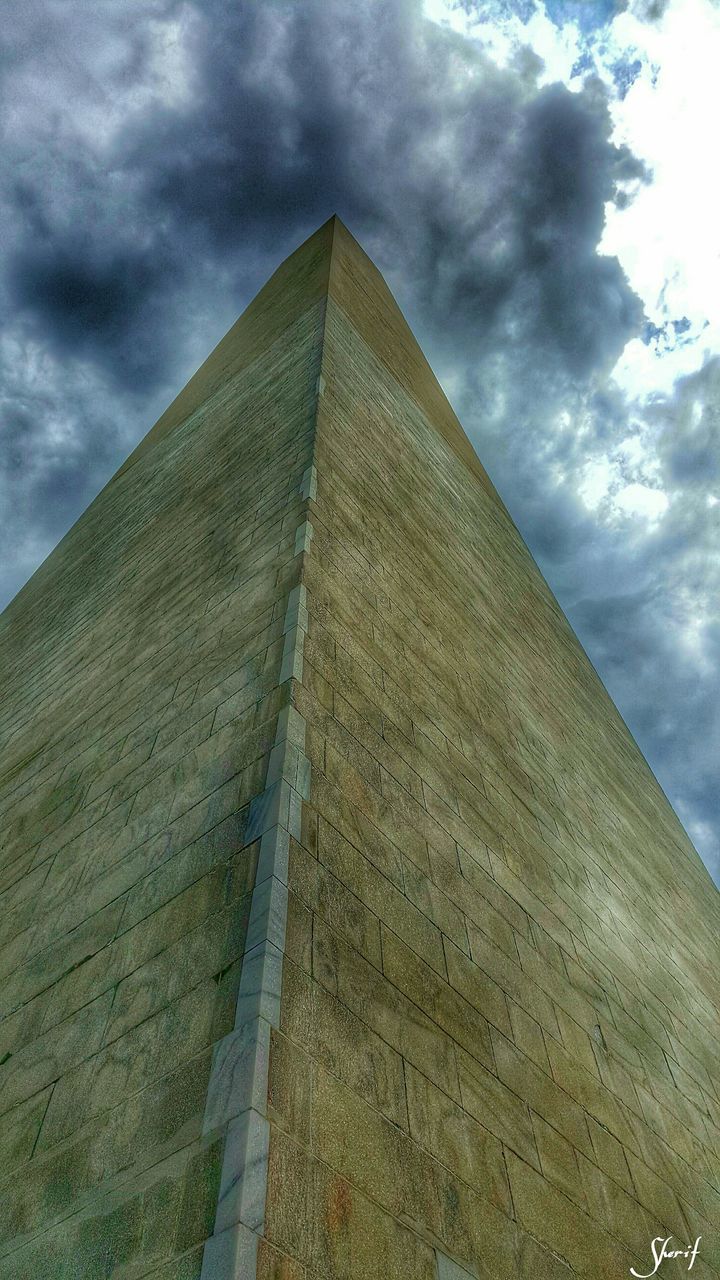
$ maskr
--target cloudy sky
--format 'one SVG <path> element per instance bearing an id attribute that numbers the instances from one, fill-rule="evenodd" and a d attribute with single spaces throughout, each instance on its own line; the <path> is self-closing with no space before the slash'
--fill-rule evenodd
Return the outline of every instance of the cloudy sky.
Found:
<path id="1" fill-rule="evenodd" d="M 720 108 L 720 7 L 708 0 L 515 0 L 196 0 L 32 0 L 8 9 L 1 28 L 2 160 L 0 167 L 0 606 L 13 597 L 285 255 L 332 213 L 338 212 L 381 268 L 543 571 L 714 877 L 720 882 L 720 690 L 720 184 L 713 155 Z"/>

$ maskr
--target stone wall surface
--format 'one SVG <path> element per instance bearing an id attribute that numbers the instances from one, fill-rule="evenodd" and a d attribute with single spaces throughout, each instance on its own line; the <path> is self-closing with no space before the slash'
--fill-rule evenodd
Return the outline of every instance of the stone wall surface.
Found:
<path id="1" fill-rule="evenodd" d="M 0 824 L 0 1276 L 8 1280 L 99 1280 L 104 1277 L 194 1280 L 215 1216 L 226 1125 L 206 1122 L 213 1052 L 234 1027 L 259 842 L 246 838 L 250 803 L 264 788 L 289 683 L 279 683 L 288 599 L 299 577 L 295 530 L 301 522 L 303 473 L 311 462 L 324 310 L 327 230 L 307 247 L 292 281 L 271 281 L 260 297 L 263 331 L 231 333 L 213 356 L 224 372 L 187 389 L 184 412 L 112 480 L 0 620 Z"/>
<path id="2" fill-rule="evenodd" d="M 720 1092 L 717 892 L 489 482 L 382 279 L 340 222 L 332 219 L 281 268 L 155 428 L 2 617 L 0 815 L 5 831 L 0 874 L 0 1276 L 9 1280 L 142 1280 L 570 1280 L 650 1271 L 654 1236 L 683 1249 L 702 1236 L 693 1275 L 720 1276 Z M 686 1260 L 664 1262 L 659 1274 L 685 1274 Z"/>
<path id="3" fill-rule="evenodd" d="M 308 511 L 314 533 L 304 568 L 309 622 L 298 707 L 305 719 L 312 780 L 301 840 L 291 844 L 289 883 L 297 927 L 288 939 L 280 1024 L 271 1053 L 272 1129 L 267 1237 L 288 1262 L 266 1266 L 266 1277 L 420 1280 L 436 1277 L 620 1277 L 650 1270 L 650 1239 L 672 1235 L 678 1249 L 702 1237 L 694 1275 L 718 1274 L 720 1209 L 717 892 L 479 465 L 468 466 L 467 445 L 447 406 L 442 415 L 422 357 L 377 272 L 340 225 L 335 231 L 315 451 L 317 494 Z M 662 1264 L 683 1274 L 686 1260 Z"/>

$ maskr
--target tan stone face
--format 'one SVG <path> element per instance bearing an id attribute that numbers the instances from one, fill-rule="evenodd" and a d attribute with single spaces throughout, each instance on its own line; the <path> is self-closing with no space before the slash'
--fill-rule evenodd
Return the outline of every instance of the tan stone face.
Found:
<path id="1" fill-rule="evenodd" d="M 718 1273 L 720 1091 L 716 1044 L 718 895 L 525 548 L 376 270 L 337 220 L 320 229 L 279 271 L 2 619 L 0 941 L 0 1273 L 9 1280 L 200 1280 L 442 1280 L 616 1278 L 649 1270 L 652 1240 L 669 1240 L 668 1274 L 701 1237 L 691 1271 L 702 1280 Z"/>

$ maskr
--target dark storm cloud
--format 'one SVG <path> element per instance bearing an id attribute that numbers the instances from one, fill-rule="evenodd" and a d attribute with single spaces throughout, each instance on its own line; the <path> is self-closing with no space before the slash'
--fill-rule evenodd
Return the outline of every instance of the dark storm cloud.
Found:
<path id="1" fill-rule="evenodd" d="M 643 745 L 648 759 L 717 880 L 720 872 L 717 832 L 720 821 L 717 788 L 717 761 L 720 756 L 720 717 L 718 713 L 719 629 L 716 605 L 703 603 L 704 590 L 693 590 L 691 584 L 676 583 L 671 591 L 662 566 L 668 562 L 691 577 L 698 545 L 679 530 L 665 534 L 664 545 L 638 553 L 632 578 L 646 581 L 642 591 L 581 598 L 570 611 L 577 632 L 585 642 L 632 731 Z M 688 647 L 688 609 L 698 612 L 693 646 Z M 609 549 L 608 562 L 621 553 Z"/>
<path id="2" fill-rule="evenodd" d="M 609 119 L 601 86 L 592 82 L 583 94 L 572 94 L 556 84 L 519 101 L 501 101 L 494 109 L 500 128 L 489 133 L 484 126 L 485 102 L 476 102 L 476 128 L 465 141 L 460 161 L 471 189 L 463 202 L 450 198 L 418 226 L 415 273 L 422 278 L 426 312 L 435 317 L 437 342 L 445 331 L 454 347 L 461 324 L 466 329 L 468 355 L 474 346 L 496 347 L 501 339 L 519 335 L 536 352 L 579 379 L 612 363 L 640 324 L 643 312 L 615 259 L 599 257 L 594 251 L 603 229 L 604 206 L 629 182 L 644 178 L 644 171 L 626 150 L 611 145 Z"/>
<path id="3" fill-rule="evenodd" d="M 91 498 L 284 255 L 334 211 L 341 215 L 384 271 L 524 533 L 653 763 L 711 860 L 719 822 L 707 763 L 692 742 L 693 725 L 712 739 L 706 671 L 717 670 L 717 629 L 702 630 L 702 661 L 680 642 L 684 571 L 701 574 L 710 510 L 700 477 L 708 475 L 716 439 L 709 398 L 701 416 L 681 398 L 653 410 L 664 476 L 678 494 L 659 531 L 605 530 L 578 497 L 582 468 L 632 431 L 627 406 L 606 376 L 629 337 L 642 332 L 643 312 L 616 260 L 596 254 L 606 202 L 624 203 L 647 176 L 629 151 L 613 146 L 605 90 L 591 78 L 576 95 L 555 84 L 538 89 L 539 60 L 528 52 L 501 71 L 473 44 L 424 20 L 415 0 L 382 5 L 336 0 L 238 5 L 212 0 L 203 5 L 137 0 L 109 8 L 66 0 L 62 13 L 38 1 L 5 17 L 2 95 L 7 126 L 5 184 L 0 190 L 2 244 L 0 370 L 3 417 L 0 478 L 7 547 L 3 586 L 6 599 Z M 598 26 L 609 20 L 611 5 L 603 0 L 583 11 Z M 557 1 L 557 22 L 572 17 L 578 6 Z M 683 439 L 671 434 L 679 413 Z"/>
<path id="4" fill-rule="evenodd" d="M 6 279 L 11 306 L 28 314 L 56 348 L 101 358 L 120 377 L 152 379 L 153 342 L 148 353 L 142 336 L 151 328 L 152 303 L 182 281 L 190 257 L 233 264 L 292 243 L 335 209 L 393 253 L 398 275 L 421 274 L 429 312 L 455 311 L 491 343 L 495 324 L 530 303 L 535 329 L 527 338 L 556 350 L 580 376 L 619 351 L 638 320 L 638 308 L 616 263 L 593 252 L 602 229 L 604 201 L 614 197 L 619 183 L 642 174 L 629 155 L 609 144 L 609 120 L 599 87 L 578 96 L 556 86 L 535 95 L 532 84 L 469 55 L 458 39 L 422 23 L 414 5 L 402 3 L 377 10 L 326 1 L 296 8 L 274 5 L 242 8 L 207 6 L 193 36 L 193 91 L 188 103 L 132 115 L 99 159 L 90 149 L 54 156 L 57 179 L 49 188 L 41 164 L 14 196 L 24 229 L 8 259 Z M 158 377 L 165 367 L 161 350 L 154 361 Z M 458 80 L 460 63 L 470 75 Z"/>
<path id="5" fill-rule="evenodd" d="M 138 387 L 154 382 L 166 355 L 161 305 L 178 273 L 172 262 L 163 262 L 154 245 L 146 251 L 105 243 L 97 245 L 75 230 L 63 236 L 54 235 L 41 245 L 27 237 L 8 263 L 7 282 L 10 309 L 20 318 L 27 316 L 32 326 L 59 356 L 80 355 L 102 365 L 109 377 Z M 138 333 L 152 334 L 152 341 L 138 341 Z"/>
<path id="6" fill-rule="evenodd" d="M 541 502 L 531 510 L 528 537 L 559 594 L 575 628 L 659 778 L 716 878 L 720 880 L 720 799 L 717 786 L 717 763 L 720 755 L 720 403 L 720 360 L 709 359 L 698 373 L 680 380 L 672 396 L 656 399 L 645 411 L 643 427 L 653 432 L 659 487 L 669 498 L 668 511 L 644 536 L 626 520 L 617 529 L 588 527 L 587 517 L 578 519 L 573 489 L 560 485 L 553 496 L 554 522 L 566 524 L 557 539 L 566 554 L 547 553 L 533 520 L 542 522 Z M 610 424 L 617 419 L 616 437 L 629 431 L 628 415 L 612 396 L 603 408 Z M 587 441 L 588 454 L 592 457 L 593 441 Z M 635 480 L 631 467 L 624 479 Z"/>
<path id="7" fill-rule="evenodd" d="M 10 599 L 104 483 L 122 447 L 123 436 L 112 410 L 112 393 L 104 379 L 70 368 L 57 373 L 50 362 L 29 352 L 21 343 L 6 343 L 0 362 L 0 519 L 3 604 Z"/>
<path id="8" fill-rule="evenodd" d="M 662 426 L 660 445 L 669 485 L 673 488 L 684 488 L 697 493 L 707 506 L 707 498 L 720 495 L 720 360 L 716 357 L 707 361 L 699 372 L 683 379 L 678 383 L 672 407 L 662 403 L 654 407 L 653 416 Z"/>

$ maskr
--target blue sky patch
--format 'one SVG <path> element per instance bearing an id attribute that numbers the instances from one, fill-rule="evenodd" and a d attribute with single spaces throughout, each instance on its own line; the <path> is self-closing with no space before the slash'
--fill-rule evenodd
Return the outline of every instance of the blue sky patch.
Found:
<path id="1" fill-rule="evenodd" d="M 625 6 L 617 0 L 546 0 L 545 6 L 549 17 L 557 27 L 569 22 L 576 22 L 583 33 L 588 34 L 608 25 Z"/>

